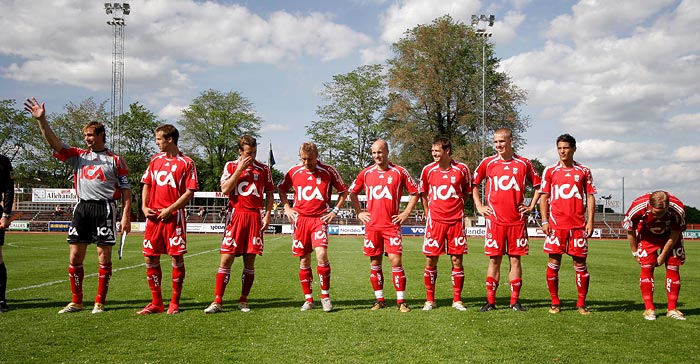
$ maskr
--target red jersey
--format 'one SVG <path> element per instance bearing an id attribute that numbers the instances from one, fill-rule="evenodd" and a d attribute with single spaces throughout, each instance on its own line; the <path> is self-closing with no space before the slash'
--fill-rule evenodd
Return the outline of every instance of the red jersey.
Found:
<path id="1" fill-rule="evenodd" d="M 168 207 L 174 203 L 188 190 L 198 191 L 198 182 L 195 164 L 192 159 L 186 156 L 181 152 L 175 157 L 168 157 L 165 152 L 161 152 L 152 157 L 148 168 L 145 172 L 141 180 L 142 183 L 150 186 L 148 207 L 155 210 L 159 210 Z"/>
<path id="2" fill-rule="evenodd" d="M 308 170 L 302 165 L 298 165 L 290 168 L 278 185 L 278 192 L 286 194 L 290 188 L 294 188 L 294 199 L 293 208 L 300 216 L 319 216 L 326 213 L 330 205 L 333 187 L 339 194 L 346 192 L 348 188 L 335 168 L 329 165 L 318 162 L 315 171 Z"/>
<path id="3" fill-rule="evenodd" d="M 526 181 L 530 182 L 535 188 L 539 187 L 541 180 L 529 159 L 513 154 L 512 159 L 507 161 L 496 155 L 484 158 L 474 172 L 473 184 L 478 185 L 486 178 L 486 204 L 492 208 L 493 214 L 487 219 L 502 225 L 516 225 L 525 223 L 525 216 L 518 211 L 518 206 L 523 204 Z"/>
<path id="4" fill-rule="evenodd" d="M 593 180 L 591 172 L 588 167 L 574 161 L 572 168 L 567 168 L 559 163 L 546 168 L 543 174 L 543 179 L 540 192 L 549 196 L 549 223 L 553 228 L 567 230 L 584 228 L 586 223 L 586 195 L 593 195 L 597 193 Z"/>
<path id="5" fill-rule="evenodd" d="M 252 211 L 258 211 L 264 208 L 265 204 L 265 191 L 274 191 L 275 187 L 272 178 L 271 172 L 268 166 L 255 160 L 246 170 L 242 172 L 236 185 L 229 195 L 229 208 L 239 208 Z M 220 182 L 222 184 L 232 176 L 236 170 L 240 159 L 227 162 L 224 167 Z"/>
<path id="6" fill-rule="evenodd" d="M 634 200 L 630 206 L 622 223 L 623 228 L 629 231 L 636 231 L 640 234 L 652 234 L 652 236 L 660 238 L 670 236 L 671 230 L 684 231 L 686 228 L 686 221 L 684 207 L 683 203 L 676 197 L 669 194 L 669 207 L 667 212 L 662 218 L 658 219 L 651 213 L 651 209 L 649 203 L 649 198 L 652 193 L 647 193 Z"/>
<path id="7" fill-rule="evenodd" d="M 452 160 L 449 168 L 445 170 L 440 167 L 438 162 L 434 162 L 427 165 L 423 168 L 420 178 L 419 192 L 427 194 L 428 202 L 428 218 L 435 221 L 446 222 L 451 222 L 460 221 L 463 217 L 465 200 L 471 196 L 471 174 L 467 165 Z"/>
<path id="8" fill-rule="evenodd" d="M 121 196 L 121 189 L 130 189 L 128 178 L 129 171 L 123 158 L 107 150 L 96 152 L 75 147 L 69 147 L 64 145 L 64 148 L 52 155 L 58 159 L 73 167 L 73 173 L 74 187 L 79 198 L 85 200 L 118 200 Z"/>
<path id="9" fill-rule="evenodd" d="M 392 217 L 398 214 L 402 194 L 404 187 L 410 195 L 418 193 L 418 186 L 405 168 L 389 163 L 387 170 L 381 170 L 375 165 L 369 166 L 362 170 L 350 187 L 350 192 L 357 195 L 365 189 L 367 197 L 367 211 L 370 215 L 370 220 L 365 227 L 366 230 L 381 230 L 395 228 L 395 226 L 392 222 Z"/>

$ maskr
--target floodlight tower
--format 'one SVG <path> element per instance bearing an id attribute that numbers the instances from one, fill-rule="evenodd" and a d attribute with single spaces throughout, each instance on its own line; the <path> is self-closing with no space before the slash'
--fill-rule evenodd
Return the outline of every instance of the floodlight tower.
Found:
<path id="1" fill-rule="evenodd" d="M 471 25 L 475 28 L 475 32 L 477 37 L 483 38 L 482 47 L 482 90 L 481 94 L 482 102 L 482 108 L 481 112 L 482 120 L 482 126 L 481 124 L 483 142 L 482 145 L 482 158 L 485 158 L 485 150 L 488 139 L 488 135 L 486 135 L 485 116 L 485 72 L 485 48 L 488 38 L 492 36 L 493 34 L 487 30 L 487 26 L 492 27 L 495 21 L 495 15 L 489 15 L 488 17 L 482 13 L 480 16 L 474 15 L 471 16 Z"/>
<path id="2" fill-rule="evenodd" d="M 104 3 L 104 7 L 107 15 L 111 15 L 113 17 L 106 23 L 112 27 L 113 33 L 112 64 L 112 81 L 111 108 L 110 117 L 113 128 L 111 140 L 111 147 L 118 152 L 120 147 L 120 140 L 122 132 L 119 119 L 123 112 L 123 94 L 124 72 L 124 38 L 125 16 L 129 15 L 131 10 L 129 3 Z"/>

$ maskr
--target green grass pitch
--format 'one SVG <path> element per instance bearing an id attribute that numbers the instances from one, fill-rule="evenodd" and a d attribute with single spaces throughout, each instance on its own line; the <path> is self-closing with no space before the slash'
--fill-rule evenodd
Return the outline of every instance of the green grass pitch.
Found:
<path id="1" fill-rule="evenodd" d="M 3 254 L 8 268 L 8 302 L 13 310 L 0 315 L 0 363 L 375 363 L 699 363 L 700 319 L 700 243 L 692 241 L 686 243 L 688 262 L 681 270 L 682 286 L 679 307 L 689 320 L 682 322 L 665 318 L 664 269 L 656 269 L 656 299 L 658 319 L 649 323 L 642 318 L 643 307 L 638 286 L 639 269 L 625 241 L 590 240 L 589 269 L 591 280 L 588 304 L 593 314 L 581 317 L 575 310 L 576 291 L 570 257 L 564 259 L 560 273 L 561 314 L 551 316 L 547 311 L 550 303 L 545 281 L 546 255 L 541 252 L 542 240 L 531 240 L 531 255 L 523 258 L 524 280 L 520 301 L 530 310 L 524 313 L 507 310 L 509 290 L 504 277 L 498 293 L 498 311 L 479 313 L 478 309 L 485 301 L 484 282 L 487 260 L 483 254 L 482 239 L 470 238 L 470 254 L 464 258 L 466 278 L 463 299 L 469 310 L 461 313 L 451 308 L 450 265 L 447 256 L 440 259 L 436 296 L 438 309 L 428 312 L 421 311 L 425 296 L 422 274 L 425 260 L 420 251 L 421 237 L 404 237 L 404 262 L 408 284 L 406 295 L 413 312 L 400 314 L 393 305 L 395 297 L 388 260 L 384 262 L 388 308 L 370 312 L 373 295 L 369 281 L 369 259 L 361 255 L 362 237 L 331 237 L 329 252 L 333 274 L 331 292 L 336 311 L 325 314 L 320 308 L 300 313 L 303 298 L 298 280 L 298 258 L 292 257 L 290 236 L 266 236 L 265 254 L 256 260 L 256 280 L 249 298 L 252 311 L 245 314 L 234 309 L 240 290 L 241 261 L 236 259 L 225 297 L 224 313 L 206 316 L 202 310 L 211 302 L 218 260 L 219 235 L 188 235 L 187 275 L 179 315 L 138 316 L 134 313 L 150 301 L 138 234 L 129 235 L 123 260 L 116 260 L 104 315 L 91 315 L 90 310 L 58 316 L 57 312 L 71 299 L 67 275 L 68 248 L 63 234 L 7 233 Z M 89 308 L 96 292 L 96 253 L 92 246 L 85 261 L 85 300 Z M 164 258 L 164 298 L 170 296 L 170 268 Z M 316 279 L 313 292 L 317 300 L 320 290 Z M 502 268 L 502 276 L 507 277 L 507 261 Z"/>

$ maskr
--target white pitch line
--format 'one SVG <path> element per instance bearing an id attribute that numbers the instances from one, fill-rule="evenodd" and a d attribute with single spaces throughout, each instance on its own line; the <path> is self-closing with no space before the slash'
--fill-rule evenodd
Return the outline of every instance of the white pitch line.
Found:
<path id="1" fill-rule="evenodd" d="M 67 280 L 62 280 L 55 281 L 47 282 L 36 285 L 15 288 L 7 290 L 7 292 L 11 292 L 18 291 L 40 288 L 53 285 L 67 282 Z M 132 269 L 145 266 L 145 262 L 140 264 L 119 268 L 113 269 L 113 273 L 124 270 Z M 192 254 L 185 257 L 188 258 L 219 251 L 219 249 L 213 249 L 215 250 L 210 250 L 198 253 Z M 98 273 L 92 273 L 92 274 L 85 275 L 84 279 L 85 278 L 94 277 L 98 275 Z"/>

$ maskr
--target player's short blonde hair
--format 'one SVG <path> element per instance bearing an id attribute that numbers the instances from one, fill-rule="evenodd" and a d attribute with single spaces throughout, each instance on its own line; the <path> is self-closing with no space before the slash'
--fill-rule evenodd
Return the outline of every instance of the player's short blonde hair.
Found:
<path id="1" fill-rule="evenodd" d="M 317 157 L 318 155 L 318 149 L 316 144 L 312 142 L 303 142 L 300 148 L 300 155 L 302 151 L 303 152 L 310 154 Z"/>
<path id="2" fill-rule="evenodd" d="M 669 205 L 669 194 L 665 191 L 656 191 L 651 193 L 649 200 L 649 205 L 654 208 L 659 209 L 666 209 Z"/>

